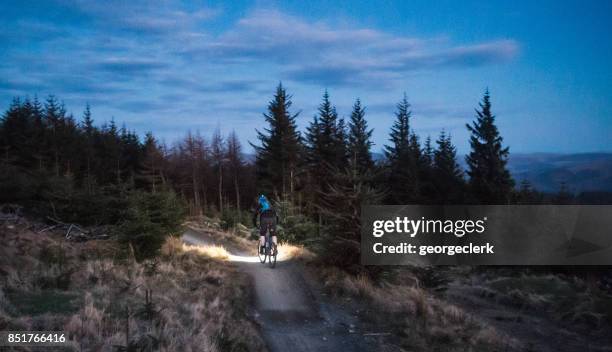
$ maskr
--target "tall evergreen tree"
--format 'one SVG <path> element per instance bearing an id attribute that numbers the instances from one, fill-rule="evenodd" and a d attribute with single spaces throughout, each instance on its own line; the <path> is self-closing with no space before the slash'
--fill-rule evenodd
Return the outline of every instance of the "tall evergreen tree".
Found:
<path id="1" fill-rule="evenodd" d="M 336 149 L 335 158 L 339 167 L 344 167 L 348 166 L 348 160 L 349 156 L 348 152 L 348 140 L 347 127 L 344 118 L 339 117 L 337 120 L 335 139 L 335 151 Z"/>
<path id="2" fill-rule="evenodd" d="M 60 150 L 62 142 L 61 139 L 61 131 L 64 118 L 65 110 L 58 102 L 54 96 L 49 96 L 46 101 L 45 106 L 45 121 L 48 132 L 46 138 L 48 149 L 52 163 L 54 172 L 56 176 L 59 176 L 61 171 L 60 160 Z"/>
<path id="3" fill-rule="evenodd" d="M 244 166 L 244 161 L 242 155 L 242 147 L 235 131 L 232 131 L 227 138 L 227 160 L 229 172 L 229 175 L 233 184 L 233 189 L 236 208 L 239 214 L 238 218 L 240 219 L 241 200 L 241 177 Z"/>
<path id="4" fill-rule="evenodd" d="M 463 172 L 457 162 L 456 149 L 451 140 L 451 136 L 442 131 L 439 136 L 436 142 L 437 148 L 433 153 L 433 180 L 436 190 L 437 199 L 435 203 L 442 204 L 455 204 L 463 202 L 465 183 L 463 176 Z"/>
<path id="5" fill-rule="evenodd" d="M 130 131 L 124 126 L 122 126 L 120 133 L 121 148 L 120 163 L 121 174 L 123 175 L 122 181 L 127 182 L 131 185 L 133 185 L 135 181 L 135 177 L 140 173 L 142 165 L 142 157 L 143 155 L 141 145 L 138 137 L 134 131 Z"/>
<path id="6" fill-rule="evenodd" d="M 343 169 L 347 166 L 346 133 L 346 128 L 343 119 L 339 119 L 336 109 L 332 104 L 330 100 L 329 93 L 325 90 L 322 103 L 318 106 L 318 114 L 314 117 L 313 121 L 307 130 L 308 160 L 311 168 L 324 169 L 322 172 L 331 173 L 332 168 Z"/>
<path id="7" fill-rule="evenodd" d="M 154 193 L 162 189 L 165 184 L 164 165 L 164 156 L 159 144 L 151 132 L 146 132 L 143 147 L 143 158 L 141 172 L 139 177 L 151 192 Z"/>
<path id="8" fill-rule="evenodd" d="M 534 189 L 530 182 L 525 179 L 520 182 L 520 186 L 518 190 L 514 195 L 514 202 L 520 204 L 541 204 L 544 198 L 543 194 Z"/>
<path id="9" fill-rule="evenodd" d="M 418 145 L 418 140 L 415 134 L 411 132 L 410 125 L 411 110 L 405 94 L 402 100 L 397 106 L 396 119 L 390 133 L 390 139 L 391 145 L 385 145 L 384 150 L 386 161 L 388 191 L 389 197 L 388 201 L 397 204 L 404 204 L 418 200 L 418 165 L 420 153 L 420 149 Z"/>
<path id="10" fill-rule="evenodd" d="M 94 125 L 93 126 L 94 121 L 92 117 L 91 111 L 89 103 L 87 103 L 85 109 L 83 113 L 83 118 L 82 125 L 83 129 L 86 134 L 90 134 L 93 133 Z"/>
<path id="11" fill-rule="evenodd" d="M 476 111 L 476 120 L 471 124 L 466 125 L 471 134 L 470 139 L 471 151 L 467 158 L 470 191 L 475 200 L 484 204 L 505 204 L 509 202 L 514 182 L 506 166 L 510 148 L 502 146 L 502 138 L 495 123 L 495 116 L 492 114 L 490 96 L 488 89 L 484 93 L 483 101 L 479 104 L 480 109 Z"/>
<path id="12" fill-rule="evenodd" d="M 325 262 L 350 270 L 358 270 L 360 251 L 361 217 L 360 213 L 362 204 L 379 204 L 384 194 L 371 182 L 367 174 L 361 174 L 357 169 L 357 165 L 353 163 L 353 160 L 349 160 L 348 165 L 345 169 L 339 170 L 326 189 L 326 193 L 321 193 L 318 208 L 322 217 L 326 220 L 319 240 L 319 244 L 323 250 L 321 259 Z"/>
<path id="13" fill-rule="evenodd" d="M 292 104 L 290 96 L 280 82 L 272 101 L 268 105 L 268 112 L 263 114 L 269 126 L 262 132 L 257 130 L 260 145 L 253 145 L 256 152 L 256 174 L 258 190 L 271 194 L 278 194 L 284 197 L 288 195 L 293 197 L 296 176 L 302 151 L 302 143 L 300 134 L 297 129 L 296 118 L 299 113 L 291 114 L 289 110 Z"/>
<path id="14" fill-rule="evenodd" d="M 45 154 L 46 152 L 44 144 L 45 137 L 44 114 L 43 107 L 39 100 L 37 96 L 35 96 L 32 105 L 32 115 L 34 122 L 35 138 L 34 142 L 36 146 L 35 151 L 32 156 L 37 160 L 38 168 L 39 172 L 43 170 L 45 166 Z"/>
<path id="15" fill-rule="evenodd" d="M 83 166 L 84 184 L 88 193 L 91 194 L 93 190 L 94 177 L 93 176 L 93 171 L 95 167 L 94 144 L 94 135 L 95 131 L 94 122 L 91 112 L 90 106 L 87 102 L 83 115 L 83 120 L 81 124 L 81 127 L 83 131 L 83 152 L 80 156 L 84 159 Z"/>
<path id="16" fill-rule="evenodd" d="M 2 144 L 2 159 L 4 164 L 10 164 L 26 168 L 31 166 L 33 160 L 28 160 L 28 148 L 24 146 L 24 141 L 28 139 L 30 127 L 29 116 L 19 98 L 14 98 L 8 109 L 4 114 L 1 121 L 2 129 L 0 135 L 0 141 Z"/>
<path id="17" fill-rule="evenodd" d="M 426 203 L 437 203 L 437 193 L 434 180 L 433 162 L 434 156 L 434 151 L 432 146 L 431 137 L 427 136 L 422 149 L 419 149 L 418 139 L 413 140 L 411 149 L 417 151 L 414 157 L 417 161 L 418 177 L 418 192 L 419 202 Z"/>
<path id="18" fill-rule="evenodd" d="M 214 131 L 211 141 L 211 156 L 213 163 L 213 171 L 215 174 L 217 182 L 218 205 L 218 209 L 221 213 L 224 209 L 223 204 L 223 186 L 225 159 L 226 153 L 225 148 L 224 141 L 219 128 Z"/>
<path id="19" fill-rule="evenodd" d="M 422 153 L 422 158 L 423 162 L 426 167 L 430 167 L 433 165 L 434 151 L 431 142 L 431 136 L 427 136 L 426 140 L 425 141 Z"/>
<path id="20" fill-rule="evenodd" d="M 306 132 L 308 178 L 306 188 L 306 192 L 308 208 L 307 211 L 312 214 L 317 214 L 320 225 L 325 219 L 320 218 L 321 195 L 328 192 L 330 184 L 335 183 L 335 177 L 346 168 L 348 160 L 346 129 L 343 119 L 339 119 L 336 109 L 331 103 L 328 91 L 326 90 L 323 95 L 323 100 L 319 106 L 316 114 Z"/>
<path id="21" fill-rule="evenodd" d="M 368 129 L 367 121 L 365 119 L 365 108 L 362 107 L 360 99 L 357 99 L 354 104 L 350 117 L 349 126 L 349 134 L 348 138 L 349 146 L 349 156 L 359 173 L 363 174 L 374 169 L 374 164 L 370 150 L 373 143 L 371 140 L 373 129 Z"/>

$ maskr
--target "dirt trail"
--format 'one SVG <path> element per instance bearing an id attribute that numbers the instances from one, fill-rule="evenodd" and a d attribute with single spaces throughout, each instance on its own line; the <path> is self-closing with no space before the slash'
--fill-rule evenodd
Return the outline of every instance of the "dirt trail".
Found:
<path id="1" fill-rule="evenodd" d="M 270 351 L 371 351 L 392 350 L 379 343 L 378 338 L 366 334 L 365 328 L 354 315 L 330 301 L 305 278 L 303 268 L 300 263 L 280 258 L 275 269 L 260 263 L 258 258 L 234 251 L 230 259 L 252 278 L 256 299 L 253 315 L 261 327 L 264 337 Z M 182 237 L 187 244 L 204 245 L 214 243 L 213 239 L 205 234 L 190 229 Z"/>

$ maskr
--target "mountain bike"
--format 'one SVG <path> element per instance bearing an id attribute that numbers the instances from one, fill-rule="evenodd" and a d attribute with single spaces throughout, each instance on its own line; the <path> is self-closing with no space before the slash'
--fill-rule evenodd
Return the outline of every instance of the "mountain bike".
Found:
<path id="1" fill-rule="evenodd" d="M 268 225 L 266 229 L 265 235 L 264 248 L 264 255 L 259 250 L 259 241 L 257 250 L 260 262 L 264 265 L 267 259 L 270 267 L 274 268 L 276 264 L 278 251 L 276 244 L 273 243 L 272 238 L 270 226 Z"/>

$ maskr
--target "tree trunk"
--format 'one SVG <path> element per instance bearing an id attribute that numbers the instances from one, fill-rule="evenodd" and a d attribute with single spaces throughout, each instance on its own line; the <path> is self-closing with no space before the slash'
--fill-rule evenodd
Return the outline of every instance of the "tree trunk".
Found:
<path id="1" fill-rule="evenodd" d="M 291 168 L 290 173 L 290 200 L 293 205 L 294 203 L 294 170 L 295 169 Z"/>
<path id="2" fill-rule="evenodd" d="M 58 178 L 60 175 L 59 159 L 59 155 L 57 150 L 55 150 L 54 153 L 54 158 L 55 174 Z"/>
<path id="3" fill-rule="evenodd" d="M 192 185 L 194 196 L 194 204 L 196 216 L 201 214 L 200 201 L 198 189 L 197 174 L 195 166 L 195 164 L 192 160 Z"/>
<path id="4" fill-rule="evenodd" d="M 241 219 L 241 215 L 240 198 L 239 188 L 238 177 L 237 172 L 235 173 L 234 182 L 236 197 L 236 205 L 238 213 L 238 218 Z"/>
<path id="5" fill-rule="evenodd" d="M 87 191 L 90 196 L 92 192 L 91 177 L 90 157 L 90 154 L 88 150 L 87 163 L 87 178 L 86 176 L 87 182 Z"/>
<path id="6" fill-rule="evenodd" d="M 117 180 L 117 184 L 120 184 L 121 182 L 121 178 L 120 165 L 120 161 L 121 160 L 117 159 L 117 167 L 116 172 Z"/>
<path id="7" fill-rule="evenodd" d="M 219 206 L 219 210 L 221 213 L 223 209 L 222 190 L 222 185 L 223 187 L 222 180 L 222 168 L 220 163 L 219 166 Z"/>

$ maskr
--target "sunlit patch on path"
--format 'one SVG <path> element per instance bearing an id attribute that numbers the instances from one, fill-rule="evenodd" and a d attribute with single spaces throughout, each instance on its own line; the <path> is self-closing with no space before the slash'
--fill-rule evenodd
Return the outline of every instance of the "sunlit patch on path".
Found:
<path id="1" fill-rule="evenodd" d="M 233 262 L 246 263 L 260 263 L 259 257 L 255 255 L 244 254 L 240 253 L 231 253 L 222 245 L 216 244 L 209 240 L 197 235 L 197 233 L 187 232 L 182 237 L 185 250 L 194 250 L 204 255 L 218 259 L 221 259 Z M 279 246 L 279 253 L 277 257 L 277 262 L 286 261 L 301 256 L 310 254 L 301 247 L 292 245 L 283 244 Z"/>

